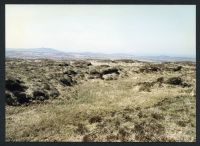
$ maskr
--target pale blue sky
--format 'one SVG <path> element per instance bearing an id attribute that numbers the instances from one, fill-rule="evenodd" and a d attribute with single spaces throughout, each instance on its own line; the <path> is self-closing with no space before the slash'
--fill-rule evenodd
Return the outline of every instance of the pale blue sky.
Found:
<path id="1" fill-rule="evenodd" d="M 134 55 L 161 55 L 184 56 L 195 56 L 196 52 L 196 5 L 6 5 L 6 48 L 35 48 L 44 47 L 53 48 L 68 52 L 85 52 L 120 53 L 130 53 Z"/>

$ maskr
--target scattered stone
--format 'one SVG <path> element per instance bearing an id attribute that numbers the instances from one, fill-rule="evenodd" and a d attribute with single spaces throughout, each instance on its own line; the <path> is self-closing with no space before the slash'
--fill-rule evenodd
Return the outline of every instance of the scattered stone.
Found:
<path id="1" fill-rule="evenodd" d="M 110 73 L 112 74 L 106 74 L 101 77 L 105 80 L 116 80 L 118 78 L 118 74 L 114 73 Z"/>
<path id="2" fill-rule="evenodd" d="M 49 96 L 53 98 L 58 97 L 60 95 L 59 91 L 55 88 L 53 89 L 49 92 Z"/>
<path id="3" fill-rule="evenodd" d="M 28 97 L 27 97 L 26 93 L 17 91 L 16 91 L 12 93 L 15 94 L 13 95 L 17 97 L 17 101 L 21 104 L 28 103 L 29 101 Z"/>
<path id="4" fill-rule="evenodd" d="M 46 91 L 42 90 L 36 90 L 34 91 L 33 92 L 33 99 L 38 100 L 44 101 L 43 100 L 49 99 L 49 96 Z"/>
<path id="5" fill-rule="evenodd" d="M 98 72 L 97 69 L 93 68 L 92 68 L 90 69 L 89 70 L 89 74 L 92 75 L 100 74 L 99 70 Z"/>
<path id="6" fill-rule="evenodd" d="M 182 68 L 182 66 L 178 66 L 175 68 L 173 68 L 173 71 L 180 71 Z"/>
<path id="7" fill-rule="evenodd" d="M 63 73 L 71 76 L 73 76 L 77 75 L 77 72 L 73 71 L 75 70 L 70 69 L 66 71 Z"/>
<path id="8" fill-rule="evenodd" d="M 64 76 L 64 77 L 60 79 L 60 82 L 64 85 L 68 86 L 72 86 L 74 83 L 71 76 L 65 75 Z"/>
<path id="9" fill-rule="evenodd" d="M 111 74 L 114 73 L 119 74 L 119 72 L 117 68 L 113 67 L 112 68 L 108 68 L 102 69 L 100 73 L 103 75 L 107 74 Z"/>
<path id="10" fill-rule="evenodd" d="M 13 106 L 18 104 L 17 99 L 16 97 L 12 96 L 12 94 L 6 91 L 5 95 L 6 97 L 6 104 L 8 105 L 12 105 Z"/>
<path id="11" fill-rule="evenodd" d="M 93 67 L 94 68 L 90 68 L 88 73 L 89 73 L 88 79 L 95 79 L 102 78 L 102 76 L 99 70 L 98 69 Z"/>
<path id="12" fill-rule="evenodd" d="M 78 67 L 85 67 L 93 65 L 89 62 L 85 61 L 76 61 L 72 63 L 73 66 Z"/>
<path id="13" fill-rule="evenodd" d="M 131 63 L 135 63 L 136 61 L 129 59 L 122 59 L 118 60 L 114 60 L 118 62 Z"/>
<path id="14" fill-rule="evenodd" d="M 17 79 L 7 79 L 6 82 L 6 89 L 12 92 L 13 91 L 20 91 L 24 92 L 27 88 L 26 86 L 22 85 L 23 82 Z"/>
<path id="15" fill-rule="evenodd" d="M 179 77 L 173 77 L 169 78 L 166 82 L 167 84 L 176 85 L 182 85 L 182 79 Z"/>
<path id="16" fill-rule="evenodd" d="M 58 64 L 58 66 L 69 66 L 69 64 L 67 63 L 62 63 Z"/>
<path id="17" fill-rule="evenodd" d="M 156 65 L 145 65 L 147 66 L 144 66 L 138 70 L 141 72 L 144 73 L 149 73 L 161 71 L 161 67 L 160 67 Z"/>
<path id="18" fill-rule="evenodd" d="M 111 66 L 107 65 L 103 65 L 105 64 L 99 66 L 102 68 L 107 68 Z"/>

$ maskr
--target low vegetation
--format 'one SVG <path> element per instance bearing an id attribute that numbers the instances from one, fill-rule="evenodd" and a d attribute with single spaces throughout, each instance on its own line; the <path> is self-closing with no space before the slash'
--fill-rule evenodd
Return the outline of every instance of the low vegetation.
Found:
<path id="1" fill-rule="evenodd" d="M 74 141 L 93 142 L 113 142 L 117 141 L 132 142 L 191 142 L 196 141 L 196 72 L 195 63 L 191 62 L 173 62 L 151 63 L 134 60 L 69 60 L 56 61 L 46 59 L 41 60 L 37 59 L 30 60 L 10 59 L 6 59 L 6 141 L 47 141 L 51 142 L 55 141 L 64 142 Z"/>

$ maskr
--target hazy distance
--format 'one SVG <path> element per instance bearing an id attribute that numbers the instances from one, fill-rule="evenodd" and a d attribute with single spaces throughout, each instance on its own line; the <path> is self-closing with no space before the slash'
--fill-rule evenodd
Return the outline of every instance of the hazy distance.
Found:
<path id="1" fill-rule="evenodd" d="M 54 48 L 61 51 L 68 52 L 83 52 L 114 53 L 125 53 L 125 54 L 154 56 L 158 55 L 179 56 L 185 56 L 196 57 L 196 9 L 195 5 L 10 5 L 6 5 L 6 48 L 22 49 L 33 48 L 39 48 L 43 47 L 48 48 Z"/>

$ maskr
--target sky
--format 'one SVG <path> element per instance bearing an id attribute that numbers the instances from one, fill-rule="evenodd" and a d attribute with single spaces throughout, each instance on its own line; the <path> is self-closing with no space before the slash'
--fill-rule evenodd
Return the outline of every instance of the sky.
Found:
<path id="1" fill-rule="evenodd" d="M 88 52 L 111 53 L 123 53 L 137 55 L 149 55 L 190 56 L 196 56 L 196 5 L 20 5 L 6 4 L 6 48 L 42 48 L 40 47 L 57 49 L 66 52 Z"/>

